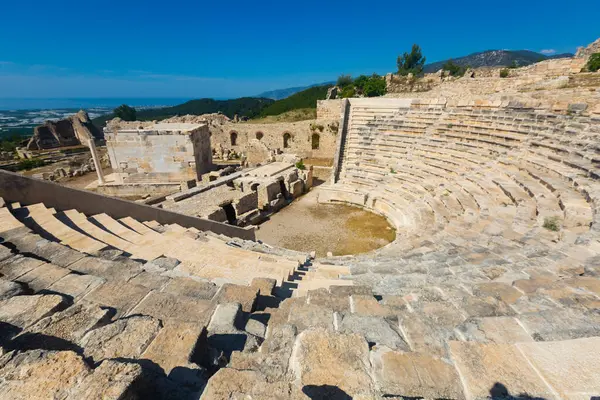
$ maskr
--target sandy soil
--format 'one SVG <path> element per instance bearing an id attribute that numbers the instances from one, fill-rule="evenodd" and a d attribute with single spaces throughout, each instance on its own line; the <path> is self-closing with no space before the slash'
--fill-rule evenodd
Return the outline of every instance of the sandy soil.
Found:
<path id="1" fill-rule="evenodd" d="M 357 254 L 370 251 L 383 246 L 395 239 L 395 232 L 384 217 L 363 210 L 359 208 L 343 205 L 332 205 L 318 204 L 316 200 L 319 188 L 317 187 L 274 215 L 267 221 L 260 225 L 256 233 L 257 239 L 272 245 L 300 251 L 316 251 L 318 256 L 326 256 L 327 252 L 331 252 L 335 255 Z"/>

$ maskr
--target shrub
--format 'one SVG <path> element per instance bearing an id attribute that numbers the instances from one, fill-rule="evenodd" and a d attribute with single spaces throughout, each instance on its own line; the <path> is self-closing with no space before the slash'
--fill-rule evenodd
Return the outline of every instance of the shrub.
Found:
<path id="1" fill-rule="evenodd" d="M 463 76 L 465 73 L 467 68 L 465 66 L 461 66 L 455 63 L 451 60 L 449 60 L 443 65 L 442 70 L 443 70 L 448 72 L 450 76 Z"/>
<path id="2" fill-rule="evenodd" d="M 544 220 L 543 227 L 549 230 L 554 231 L 556 232 L 560 230 L 560 221 L 558 217 L 554 216 L 552 217 L 546 217 Z"/>
<path id="3" fill-rule="evenodd" d="M 591 72 L 597 72 L 600 68 L 600 53 L 595 53 L 590 56 L 590 57 L 586 65 L 586 69 Z"/>
<path id="4" fill-rule="evenodd" d="M 352 75 L 340 75 L 337 80 L 337 83 L 336 83 L 338 87 L 343 88 L 352 84 L 353 82 L 353 78 L 350 76 Z"/>
<path id="5" fill-rule="evenodd" d="M 370 78 L 367 76 L 365 75 L 361 75 L 354 80 L 354 86 L 360 91 L 362 91 L 363 90 L 365 85 L 369 80 Z"/>
<path id="6" fill-rule="evenodd" d="M 303 162 L 303 160 L 299 160 L 301 161 L 296 162 L 295 167 L 300 170 L 305 170 L 306 168 L 306 167 Z"/>
<path id="7" fill-rule="evenodd" d="M 501 78 L 507 78 L 509 75 L 509 70 L 505 68 L 500 70 L 500 74 L 499 74 Z"/>
<path id="8" fill-rule="evenodd" d="M 386 93 L 386 83 L 384 78 L 374 73 L 370 78 L 368 78 L 364 85 L 363 90 L 363 94 L 368 97 L 372 97 L 381 96 Z"/>
<path id="9" fill-rule="evenodd" d="M 396 174 L 396 172 L 394 168 L 390 168 L 390 173 L 392 174 Z"/>
<path id="10" fill-rule="evenodd" d="M 405 52 L 402 56 L 398 56 L 397 60 L 398 74 L 405 76 L 411 73 L 414 75 L 420 75 L 423 71 L 423 69 L 426 59 L 422 54 L 421 48 L 417 44 L 413 44 L 410 54 Z"/>
<path id="11" fill-rule="evenodd" d="M 519 66 L 516 60 L 513 60 L 511 64 L 507 67 L 511 69 L 515 69 L 519 67 Z"/>
<path id="12" fill-rule="evenodd" d="M 356 95 L 356 91 L 354 87 L 352 86 L 348 86 L 344 88 L 343 88 L 340 94 L 341 97 L 344 98 L 350 98 L 355 96 Z"/>

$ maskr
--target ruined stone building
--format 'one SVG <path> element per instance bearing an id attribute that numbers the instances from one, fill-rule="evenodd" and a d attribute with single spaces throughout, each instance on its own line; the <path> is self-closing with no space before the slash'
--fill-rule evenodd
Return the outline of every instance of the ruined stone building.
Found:
<path id="1" fill-rule="evenodd" d="M 103 139 L 103 132 L 93 125 L 87 113 L 82 110 L 76 114 L 65 119 L 54 121 L 48 121 L 44 124 L 34 128 L 34 133 L 27 145 L 27 150 L 40 150 L 58 147 L 82 145 L 87 145 L 88 139 L 99 140 Z"/>
<path id="2" fill-rule="evenodd" d="M 165 123 L 157 123 L 139 128 L 128 126 L 109 125 L 105 130 L 106 144 L 112 167 L 118 182 L 123 183 L 133 182 L 149 184 L 167 182 L 178 182 L 201 179 L 201 175 L 211 170 L 212 166 L 212 155 L 207 124 Z"/>

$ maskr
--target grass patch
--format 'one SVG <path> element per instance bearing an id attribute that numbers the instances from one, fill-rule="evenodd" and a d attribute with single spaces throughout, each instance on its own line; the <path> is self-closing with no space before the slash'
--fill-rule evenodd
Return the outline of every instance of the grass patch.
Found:
<path id="1" fill-rule="evenodd" d="M 288 122 L 295 122 L 307 120 L 312 120 L 316 119 L 316 108 L 304 108 L 288 111 L 277 115 L 267 116 L 262 118 L 252 119 L 246 122 L 252 124 L 271 123 Z"/>

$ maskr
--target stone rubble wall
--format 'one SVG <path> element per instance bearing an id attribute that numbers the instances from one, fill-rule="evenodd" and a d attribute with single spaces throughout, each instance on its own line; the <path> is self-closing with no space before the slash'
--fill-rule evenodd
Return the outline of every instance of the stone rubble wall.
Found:
<path id="1" fill-rule="evenodd" d="M 303 158 L 309 157 L 316 158 L 332 158 L 335 150 L 339 116 L 339 112 L 336 117 L 329 120 L 313 120 L 288 123 L 257 124 L 251 123 L 229 123 L 213 125 L 209 125 L 211 136 L 211 146 L 218 152 L 232 150 L 239 154 L 245 153 L 252 140 L 258 140 L 269 149 L 285 153 L 296 154 Z M 318 135 L 318 149 L 312 146 L 313 135 Z M 285 135 L 289 135 L 286 148 L 284 141 Z M 236 137 L 235 144 L 232 144 L 232 133 Z"/>
<path id="2" fill-rule="evenodd" d="M 80 144 L 87 145 L 87 140 L 92 139 L 97 140 L 101 140 L 103 136 L 102 132 L 93 125 L 88 115 L 84 110 L 65 119 L 54 121 L 48 121 L 42 125 L 38 126 L 34 128 L 34 133 L 27 145 L 27 150 L 40 150 L 60 147 L 80 145 Z"/>
<path id="3" fill-rule="evenodd" d="M 341 107 L 343 99 L 332 99 L 328 100 L 317 100 L 317 120 L 336 120 L 340 119 Z"/>

